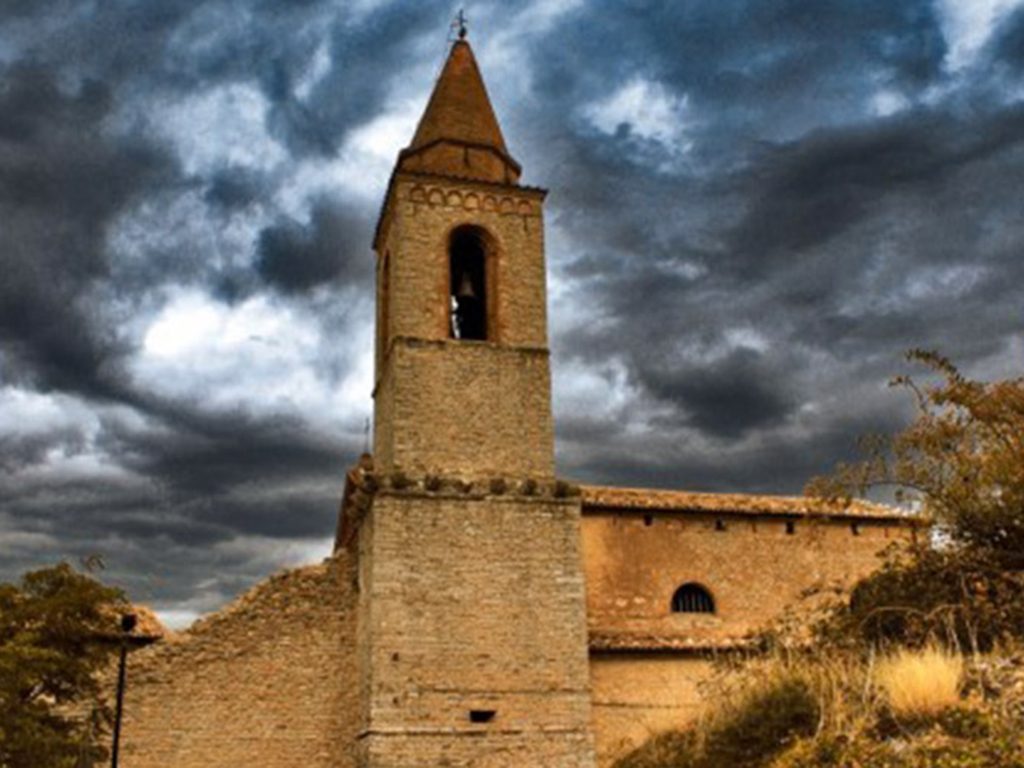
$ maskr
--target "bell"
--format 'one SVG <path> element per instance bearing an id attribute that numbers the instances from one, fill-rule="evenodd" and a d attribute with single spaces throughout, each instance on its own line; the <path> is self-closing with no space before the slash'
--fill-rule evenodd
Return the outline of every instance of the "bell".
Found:
<path id="1" fill-rule="evenodd" d="M 463 272 L 456 296 L 456 297 L 461 299 L 466 298 L 476 298 L 476 296 L 471 277 L 468 271 Z"/>

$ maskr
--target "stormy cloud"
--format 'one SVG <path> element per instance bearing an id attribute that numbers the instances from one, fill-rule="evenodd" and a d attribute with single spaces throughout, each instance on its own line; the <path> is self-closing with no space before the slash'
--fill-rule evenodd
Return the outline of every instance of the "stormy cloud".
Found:
<path id="1" fill-rule="evenodd" d="M 257 252 L 256 268 L 261 277 L 270 284 L 286 292 L 305 291 L 322 284 L 366 280 L 370 277 L 372 262 L 366 257 L 365 246 L 372 234 L 369 211 L 354 212 L 331 206 L 327 201 L 313 204 L 308 227 L 289 221 L 266 228 L 260 234 Z"/>
<path id="2" fill-rule="evenodd" d="M 126 0 L 97 4 L 50 0 L 0 4 L 0 569 L 5 578 L 38 564 L 101 554 L 110 578 L 178 624 L 218 606 L 274 569 L 328 553 L 344 471 L 366 445 L 372 386 L 373 258 L 369 241 L 396 152 L 409 140 L 445 54 L 455 7 L 430 1 Z M 729 491 L 798 492 L 808 477 L 853 454 L 858 434 L 897 429 L 909 417 L 909 404 L 885 387 L 909 347 L 939 348 L 976 376 L 1019 375 L 1024 355 L 1024 211 L 1018 199 L 1024 184 L 1024 3 L 873 0 L 684 3 L 539 0 L 509 5 L 483 0 L 468 7 L 471 38 L 509 145 L 529 183 L 549 187 L 546 236 L 559 472 L 580 481 Z"/>

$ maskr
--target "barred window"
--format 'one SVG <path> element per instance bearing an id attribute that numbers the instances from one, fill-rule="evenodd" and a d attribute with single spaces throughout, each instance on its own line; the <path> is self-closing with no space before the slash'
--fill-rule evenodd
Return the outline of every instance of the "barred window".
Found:
<path id="1" fill-rule="evenodd" d="M 673 613 L 715 613 L 714 599 L 708 590 L 696 583 L 687 583 L 678 588 L 672 597 L 671 608 Z"/>

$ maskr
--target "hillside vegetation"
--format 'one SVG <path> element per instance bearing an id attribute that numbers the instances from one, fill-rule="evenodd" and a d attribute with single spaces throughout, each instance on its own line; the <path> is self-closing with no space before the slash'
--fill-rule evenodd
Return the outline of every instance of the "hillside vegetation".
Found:
<path id="1" fill-rule="evenodd" d="M 928 366 L 936 378 L 925 386 L 906 376 L 892 382 L 912 393 L 918 408 L 915 422 L 896 437 L 865 440 L 866 459 L 811 482 L 808 492 L 840 505 L 882 486 L 894 487 L 897 499 L 932 521 L 932 533 L 889 553 L 880 571 L 857 585 L 849 597 L 813 620 L 810 635 L 783 624 L 765 634 L 762 653 L 722 668 L 704 692 L 711 705 L 702 720 L 688 729 L 661 734 L 618 762 L 615 768 L 820 768 L 1024 768 L 1024 378 L 988 383 L 966 379 L 949 361 L 934 353 L 914 352 L 909 357 Z"/>

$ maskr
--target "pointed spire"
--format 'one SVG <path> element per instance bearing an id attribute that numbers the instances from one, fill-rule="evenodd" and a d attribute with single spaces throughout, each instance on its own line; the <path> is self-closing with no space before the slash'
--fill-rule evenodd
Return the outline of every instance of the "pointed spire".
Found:
<path id="1" fill-rule="evenodd" d="M 409 147 L 400 153 L 398 169 L 509 183 L 517 183 L 520 170 L 518 163 L 510 156 L 470 45 L 461 37 L 454 43 Z"/>
<path id="2" fill-rule="evenodd" d="M 461 39 L 453 44 L 450 53 L 413 138 L 410 148 L 414 150 L 440 138 L 492 146 L 506 152 L 506 146 L 477 64 L 469 43 Z"/>

